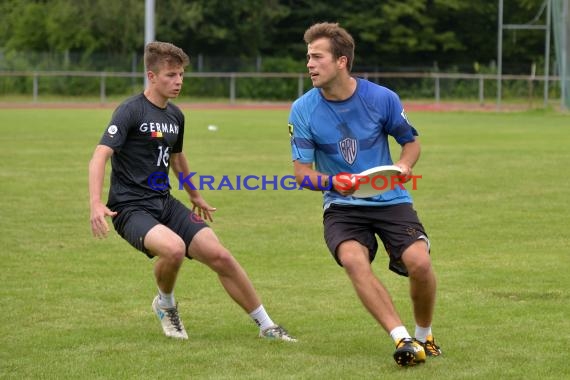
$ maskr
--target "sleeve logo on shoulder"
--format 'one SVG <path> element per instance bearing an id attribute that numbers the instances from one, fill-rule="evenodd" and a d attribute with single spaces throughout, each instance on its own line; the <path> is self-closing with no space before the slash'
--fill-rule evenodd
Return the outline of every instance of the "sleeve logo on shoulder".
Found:
<path id="1" fill-rule="evenodd" d="M 410 121 L 408 119 L 404 109 L 402 109 L 401 115 L 406 122 L 410 125 L 411 125 Z"/>
<path id="2" fill-rule="evenodd" d="M 115 135 L 117 133 L 118 129 L 119 128 L 115 125 L 110 125 L 107 130 L 107 132 L 111 135 Z"/>

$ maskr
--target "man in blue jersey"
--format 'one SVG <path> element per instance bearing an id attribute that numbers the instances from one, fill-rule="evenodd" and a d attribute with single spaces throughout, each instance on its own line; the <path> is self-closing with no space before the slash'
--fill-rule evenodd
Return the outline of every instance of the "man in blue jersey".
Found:
<path id="1" fill-rule="evenodd" d="M 258 326 L 260 337 L 288 341 L 296 341 L 283 328 L 273 322 L 266 311 L 246 273 L 229 251 L 221 244 L 213 230 L 207 225 L 204 219 L 212 221 L 212 214 L 216 209 L 209 205 L 188 181 L 183 184 L 193 206 L 192 211 L 170 194 L 168 176 L 170 164 L 179 178 L 190 178 L 190 171 L 183 149 L 185 118 L 180 109 L 168 100 L 178 96 L 182 87 L 184 69 L 189 63 L 189 57 L 179 48 L 166 42 L 152 42 L 146 45 L 144 58 L 148 85 L 143 93 L 131 97 L 117 107 L 93 155 L 89 166 L 90 220 L 94 237 L 105 237 L 109 230 L 105 217 L 111 217 L 116 231 L 134 247 L 150 258 L 156 257 L 154 271 L 158 292 L 152 303 L 152 309 L 158 318 L 166 336 L 179 339 L 189 339 L 179 315 L 177 302 L 174 297 L 174 289 L 179 270 L 185 258 L 193 259 L 206 265 L 215 272 L 228 295 L 245 311 Z M 102 191 L 106 163 L 110 158 L 112 167 L 111 180 L 107 205 L 102 202 Z"/>
<path id="2" fill-rule="evenodd" d="M 435 343 L 431 329 L 436 293 L 436 280 L 429 253 L 428 237 L 412 205 L 412 200 L 407 191 L 399 186 L 380 195 L 368 198 L 351 197 L 355 190 L 340 173 L 358 173 L 373 167 L 392 164 L 387 137 L 392 136 L 402 147 L 399 159 L 395 164 L 408 180 L 412 174 L 412 169 L 420 154 L 420 145 L 417 138 L 418 134 L 408 121 L 398 96 L 386 88 L 365 80 L 351 76 L 355 44 L 350 34 L 336 23 L 318 23 L 308 28 L 303 37 L 307 47 L 307 66 L 314 88 L 295 101 L 291 109 L 289 121 L 294 169 L 297 182 L 307 188 L 324 191 L 324 236 L 328 247 L 339 266 L 343 267 L 363 305 L 394 341 L 396 346 L 394 358 L 399 366 L 410 366 L 425 361 L 426 356 L 439 356 L 442 352 Z M 409 277 L 411 299 L 416 327 L 413 339 L 404 326 L 388 292 L 372 270 L 371 264 L 375 257 L 378 247 L 376 235 L 381 239 L 389 257 L 389 268 L 400 275 Z"/>

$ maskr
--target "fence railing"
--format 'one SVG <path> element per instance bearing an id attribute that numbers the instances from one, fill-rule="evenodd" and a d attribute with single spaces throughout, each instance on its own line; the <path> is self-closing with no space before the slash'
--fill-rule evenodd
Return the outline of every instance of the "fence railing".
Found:
<path id="1" fill-rule="evenodd" d="M 470 94 L 471 98 L 477 99 L 480 104 L 484 103 L 490 96 L 485 86 L 491 87 L 491 94 L 496 94 L 493 90 L 496 86 L 498 79 L 496 74 L 443 73 L 437 72 L 422 73 L 418 72 L 361 72 L 352 74 L 374 81 L 399 80 L 422 80 L 425 87 L 426 80 L 432 83 L 428 84 L 430 96 L 438 104 L 444 95 L 447 87 L 442 85 L 447 81 L 467 81 L 477 85 L 470 86 L 477 90 L 475 94 Z M 108 78 L 131 78 L 136 86 L 142 90 L 144 79 L 144 73 L 127 72 L 61 71 L 0 71 L 0 78 L 26 78 L 32 80 L 31 97 L 32 102 L 38 102 L 40 98 L 40 83 L 43 78 L 53 77 L 68 78 L 96 78 L 99 82 L 99 99 L 100 103 L 106 103 L 108 95 L 107 82 Z M 232 104 L 238 100 L 238 88 L 240 80 L 246 78 L 275 78 L 296 81 L 296 96 L 300 96 L 311 86 L 306 73 L 270 73 L 248 72 L 185 72 L 185 78 L 210 78 L 227 79 L 229 83 L 227 92 L 228 102 Z M 560 77 L 554 76 L 516 75 L 508 75 L 502 74 L 502 83 L 513 81 L 527 83 L 525 90 L 531 99 L 539 92 L 538 88 L 543 87 L 543 101 L 545 106 L 549 103 L 550 84 L 554 84 L 556 88 L 560 88 L 559 83 Z M 11 95 L 3 92 L 0 85 L 0 95 Z M 495 95 L 495 99 L 500 106 L 501 100 Z M 201 94 L 191 94 L 197 97 Z"/>

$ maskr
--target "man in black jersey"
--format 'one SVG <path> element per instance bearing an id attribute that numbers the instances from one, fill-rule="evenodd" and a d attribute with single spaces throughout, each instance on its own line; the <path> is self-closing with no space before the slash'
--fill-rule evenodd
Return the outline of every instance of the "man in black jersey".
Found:
<path id="1" fill-rule="evenodd" d="M 151 258 L 158 257 L 153 268 L 159 293 L 153 301 L 152 308 L 160 321 L 166 336 L 181 339 L 189 339 L 179 315 L 174 290 L 177 275 L 185 257 L 199 261 L 214 270 L 229 296 L 247 312 L 260 329 L 259 337 L 289 341 L 296 341 L 283 328 L 273 322 L 265 310 L 247 274 L 233 256 L 220 242 L 214 232 L 203 219 L 212 221 L 212 213 L 216 210 L 205 201 L 196 189 L 185 183 L 185 189 L 193 206 L 191 210 L 171 195 L 168 177 L 170 167 L 184 178 L 190 178 L 190 170 L 182 149 L 185 123 L 184 115 L 178 107 L 168 101 L 179 96 L 183 81 L 184 68 L 189 64 L 189 57 L 179 48 L 166 42 L 151 42 L 145 46 L 144 59 L 148 83 L 143 93 L 129 98 L 117 107 L 94 153 L 89 165 L 90 219 L 93 235 L 100 238 L 105 237 L 110 229 L 105 217 L 111 217 L 116 231 L 134 247 Z M 110 188 L 107 204 L 103 203 L 101 197 L 105 174 L 105 165 L 110 158 L 112 167 Z"/>

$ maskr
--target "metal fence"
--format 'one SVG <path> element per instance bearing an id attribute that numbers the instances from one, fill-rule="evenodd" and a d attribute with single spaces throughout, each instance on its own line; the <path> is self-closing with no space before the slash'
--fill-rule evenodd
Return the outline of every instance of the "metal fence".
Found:
<path id="1" fill-rule="evenodd" d="M 436 72 L 427 73 L 413 72 L 408 73 L 400 72 L 360 72 L 353 75 L 365 78 L 393 89 L 406 99 L 431 99 L 436 103 L 444 100 L 459 100 L 467 98 L 481 104 L 497 101 L 499 107 L 501 99 L 497 99 L 497 74 L 442 73 Z M 53 88 L 41 84 L 57 78 L 59 94 L 76 96 L 72 89 L 82 77 L 89 79 L 91 87 L 98 87 L 98 94 L 89 94 L 97 97 L 102 104 L 106 103 L 110 94 L 119 95 L 110 89 L 109 81 L 117 78 L 129 82 L 128 87 L 132 93 L 140 92 L 144 85 L 144 74 L 131 72 L 59 71 L 0 71 L 0 96 L 9 97 L 9 87 L 2 84 L 4 80 L 22 80 L 26 82 L 24 92 L 19 95 L 29 96 L 32 102 L 40 102 L 43 96 L 54 95 Z M 220 96 L 232 104 L 242 99 L 240 87 L 274 87 L 270 80 L 278 80 L 286 84 L 289 89 L 282 100 L 293 100 L 312 87 L 306 73 L 213 72 L 185 72 L 186 84 L 206 79 L 202 87 L 207 88 L 213 79 L 220 81 Z M 560 98 L 559 76 L 511 75 L 501 75 L 501 83 L 510 84 L 513 89 L 512 93 L 503 96 L 526 100 L 547 106 L 552 98 Z M 187 95 L 197 98 L 206 92 L 194 89 Z M 256 100 L 250 94 L 245 100 Z M 552 86 L 545 86 L 546 79 Z M 273 100 L 267 97 L 258 100 Z M 124 87 L 120 95 L 125 95 Z M 541 90 L 548 87 L 549 91 Z"/>

